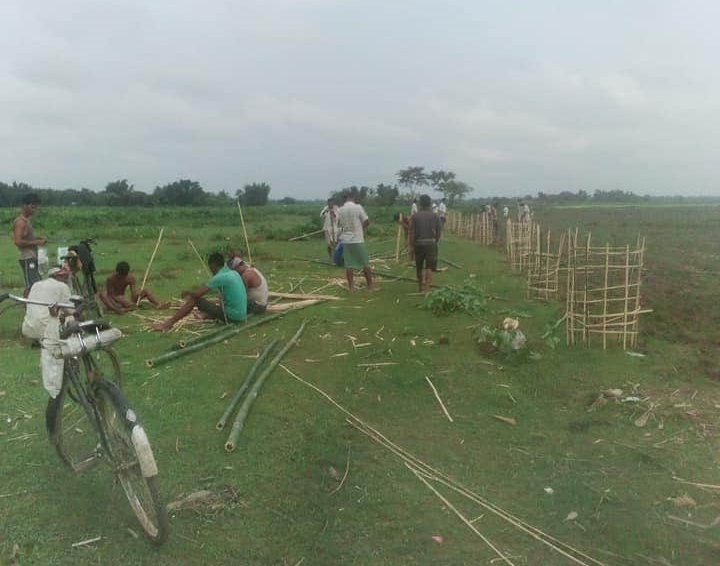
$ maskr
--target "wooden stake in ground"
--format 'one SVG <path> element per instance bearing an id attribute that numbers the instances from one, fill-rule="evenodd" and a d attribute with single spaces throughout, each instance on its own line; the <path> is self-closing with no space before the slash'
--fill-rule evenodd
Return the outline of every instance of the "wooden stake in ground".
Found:
<path id="1" fill-rule="evenodd" d="M 239 410 L 224 448 L 229 452 L 234 451 L 239 435 L 242 430 L 251 405 L 265 381 L 279 363 L 284 355 L 297 343 L 305 327 L 306 322 L 304 321 L 296 333 L 277 355 L 273 359 L 264 371 L 260 375 L 245 399 Z"/>
<path id="2" fill-rule="evenodd" d="M 136 305 L 138 305 L 141 299 L 142 291 L 144 290 L 148 275 L 162 239 L 164 230 L 164 226 L 160 231 L 156 244 L 144 274 L 141 285 L 139 289 Z"/>
<path id="3" fill-rule="evenodd" d="M 248 261 L 247 263 L 251 266 L 253 265 L 251 252 L 245 224 L 241 206 L 239 199 L 237 203 L 238 208 L 244 237 L 246 246 L 246 253 Z"/>
<path id="4" fill-rule="evenodd" d="M 266 348 L 258 358 L 250 370 L 241 386 L 231 400 L 227 408 L 216 425 L 217 430 L 222 430 L 225 426 L 231 414 L 245 391 L 249 386 L 252 379 L 270 352 L 275 346 L 279 340 L 274 340 Z"/>

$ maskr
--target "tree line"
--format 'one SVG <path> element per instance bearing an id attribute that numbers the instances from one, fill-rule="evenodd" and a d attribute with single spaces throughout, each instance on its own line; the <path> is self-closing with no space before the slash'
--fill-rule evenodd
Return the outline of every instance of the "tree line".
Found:
<path id="1" fill-rule="evenodd" d="M 98 192 L 85 188 L 79 189 L 60 189 L 36 188 L 24 183 L 14 182 L 10 184 L 0 182 L 0 207 L 15 207 L 20 205 L 23 195 L 33 192 L 39 195 L 44 205 L 71 206 L 152 206 L 156 205 L 171 206 L 202 206 L 233 205 L 237 201 L 246 206 L 258 206 L 267 204 L 271 187 L 266 183 L 255 183 L 247 184 L 232 195 L 224 191 L 213 193 L 205 191 L 199 182 L 187 179 L 181 179 L 162 186 L 157 186 L 151 194 L 138 190 L 125 179 L 109 182 L 103 191 Z"/>

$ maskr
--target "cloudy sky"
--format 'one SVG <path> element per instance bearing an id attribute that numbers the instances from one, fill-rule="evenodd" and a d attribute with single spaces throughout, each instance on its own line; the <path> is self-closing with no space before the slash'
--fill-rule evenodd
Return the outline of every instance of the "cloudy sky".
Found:
<path id="1" fill-rule="evenodd" d="M 720 64 L 719 3 L 715 1 L 615 0 L 592 1 L 371 0 L 1 0 L 0 5 L 0 182 L 22 181 L 40 187 L 103 189 L 109 181 L 125 178 L 144 192 L 184 177 L 199 181 L 206 190 L 231 192 L 249 182 L 269 182 L 272 197 L 321 198 L 344 185 L 393 183 L 398 169 L 412 165 L 451 170 L 476 189 L 473 196 L 509 195 L 622 189 L 640 194 L 720 195 Z"/>

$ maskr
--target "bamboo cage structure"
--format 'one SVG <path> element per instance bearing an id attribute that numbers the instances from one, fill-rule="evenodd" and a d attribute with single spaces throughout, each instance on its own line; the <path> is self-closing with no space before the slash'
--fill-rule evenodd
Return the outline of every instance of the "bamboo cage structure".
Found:
<path id="1" fill-rule="evenodd" d="M 484 245 L 491 245 L 496 241 L 497 237 L 498 223 L 497 219 L 493 219 L 487 212 L 473 213 L 462 213 L 454 211 L 447 211 L 444 229 L 448 232 L 462 238 L 470 239 Z"/>
<path id="2" fill-rule="evenodd" d="M 603 349 L 607 349 L 609 341 L 615 340 L 624 349 L 636 346 L 639 329 L 639 316 L 652 310 L 642 308 L 640 291 L 645 245 L 645 239 L 638 236 L 635 248 L 630 246 L 612 247 L 608 244 L 601 246 L 591 246 L 591 234 L 587 235 L 584 244 L 579 242 L 577 229 L 568 232 L 566 316 L 566 338 L 569 346 L 581 342 L 589 346 L 591 339 L 600 338 Z"/>
<path id="3" fill-rule="evenodd" d="M 561 262 L 565 243 L 565 233 L 561 235 L 556 252 L 552 250 L 551 231 L 547 231 L 545 238 L 542 238 L 539 224 L 534 224 L 535 235 L 533 239 L 533 246 L 530 251 L 527 264 L 527 284 L 526 293 L 528 299 L 537 299 L 546 301 L 559 298 Z"/>
<path id="4" fill-rule="evenodd" d="M 506 250 L 508 261 L 512 270 L 522 273 L 528 269 L 529 265 L 530 256 L 533 249 L 533 237 L 536 231 L 537 224 L 533 221 L 519 222 L 508 220 L 506 224 Z"/>

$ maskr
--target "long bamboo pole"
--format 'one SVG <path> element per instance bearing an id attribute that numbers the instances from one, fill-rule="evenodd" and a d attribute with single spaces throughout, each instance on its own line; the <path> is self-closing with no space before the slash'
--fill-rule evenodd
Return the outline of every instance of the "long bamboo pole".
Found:
<path id="1" fill-rule="evenodd" d="M 242 430 L 250 408 L 252 403 L 258 395 L 260 389 L 268 377 L 279 363 L 283 357 L 298 341 L 305 327 L 306 323 L 304 320 L 297 332 L 269 364 L 258 377 L 255 383 L 240 407 L 225 445 L 225 450 L 229 452 L 234 451 L 239 435 Z"/>
<path id="2" fill-rule="evenodd" d="M 207 339 L 195 341 L 190 345 L 186 345 L 185 348 L 171 351 L 156 357 L 146 360 L 146 367 L 151 368 L 156 367 L 170 361 L 186 355 L 222 341 L 237 334 L 266 323 L 272 320 L 282 317 L 285 313 L 279 313 L 259 318 L 253 322 L 228 328 L 228 332 L 220 332 Z"/>
<path id="3" fill-rule="evenodd" d="M 236 393 L 233 397 L 216 425 L 216 430 L 223 430 L 232 412 L 249 386 L 252 379 L 271 351 L 279 341 L 276 339 L 269 344 L 255 362 L 248 373 L 245 379 Z"/>
<path id="4" fill-rule="evenodd" d="M 248 264 L 252 266 L 253 265 L 251 251 L 249 244 L 249 241 L 246 229 L 246 227 L 242 210 L 239 199 L 237 203 L 238 208 L 244 237 L 246 246 L 247 257 L 248 259 Z"/>
<path id="5" fill-rule="evenodd" d="M 141 299 L 142 291 L 144 290 L 148 275 L 162 239 L 164 231 L 164 227 L 161 229 L 149 262 L 146 268 L 138 294 L 136 305 L 138 305 Z"/>
<path id="6" fill-rule="evenodd" d="M 321 233 L 325 230 L 321 229 L 308 233 L 307 233 L 288 239 L 288 241 L 295 241 L 303 239 L 307 237 L 316 235 Z"/>
<path id="7" fill-rule="evenodd" d="M 193 243 L 190 239 L 188 239 L 188 243 L 195 254 L 199 260 L 203 268 L 207 274 L 210 274 L 210 270 L 205 261 Z"/>

